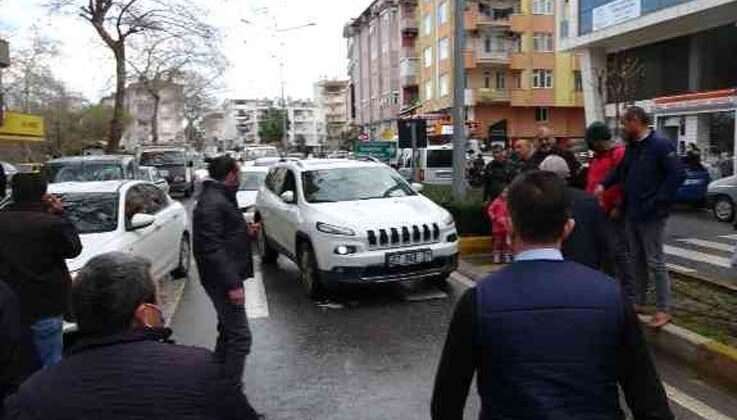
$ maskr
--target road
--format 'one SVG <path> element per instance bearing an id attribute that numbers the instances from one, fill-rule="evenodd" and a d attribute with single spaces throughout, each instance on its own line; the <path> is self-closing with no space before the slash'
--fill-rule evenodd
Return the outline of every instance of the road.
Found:
<path id="1" fill-rule="evenodd" d="M 335 302 L 325 305 L 314 303 L 304 296 L 297 282 L 297 268 L 281 257 L 278 266 L 265 266 L 247 286 L 247 308 L 255 340 L 245 376 L 248 394 L 257 408 L 267 414 L 269 419 L 333 419 L 337 420 L 400 419 L 429 419 L 429 406 L 435 372 L 454 302 L 468 285 L 452 280 L 446 293 L 425 287 L 388 286 L 340 293 Z M 697 376 L 661 355 L 657 355 L 658 368 L 671 396 L 672 405 L 678 419 L 691 420 L 701 419 L 720 420 L 737 419 L 737 399 L 700 381 Z M 214 312 L 195 275 L 192 275 L 171 324 L 178 343 L 212 348 L 216 337 Z M 476 418 L 478 399 L 472 390 L 466 412 L 466 419 Z"/>
<path id="2" fill-rule="evenodd" d="M 684 207 L 677 207 L 673 212 L 667 224 L 666 233 L 666 245 L 665 250 L 668 264 L 682 271 L 689 271 L 704 275 L 709 278 L 717 279 L 737 285 L 737 277 L 734 270 L 730 268 L 730 259 L 737 241 L 737 233 L 730 224 L 717 222 L 708 210 L 695 210 Z"/>

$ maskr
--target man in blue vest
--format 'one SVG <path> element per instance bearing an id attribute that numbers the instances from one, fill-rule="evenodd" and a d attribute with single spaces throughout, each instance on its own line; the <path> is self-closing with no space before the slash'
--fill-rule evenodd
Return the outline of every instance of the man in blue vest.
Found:
<path id="1" fill-rule="evenodd" d="M 562 242 L 571 232 L 576 222 L 570 219 L 571 201 L 565 182 L 551 172 L 533 171 L 519 176 L 509 187 L 508 197 L 515 262 L 480 282 L 461 297 L 452 320 L 436 379 L 431 411 L 433 420 L 461 420 L 470 384 L 475 372 L 481 401 L 481 420 L 504 419 L 527 420 L 619 420 L 625 418 L 620 406 L 618 390 L 620 385 L 635 420 L 670 420 L 674 418 L 644 340 L 633 308 L 617 282 L 601 273 L 573 262 L 564 261 L 560 250 Z"/>

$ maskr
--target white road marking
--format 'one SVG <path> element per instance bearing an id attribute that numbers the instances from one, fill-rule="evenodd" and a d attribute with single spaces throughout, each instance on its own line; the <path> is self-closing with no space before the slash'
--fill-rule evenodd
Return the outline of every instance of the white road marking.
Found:
<path id="1" fill-rule="evenodd" d="M 687 267 L 676 264 L 666 263 L 666 268 L 673 271 L 677 271 L 683 273 L 691 274 L 697 272 L 697 270 Z"/>
<path id="2" fill-rule="evenodd" d="M 453 272 L 450 277 L 450 279 L 451 279 L 459 283 L 460 283 L 468 288 L 472 288 L 476 286 L 476 283 L 472 280 L 462 274 L 458 272 Z"/>
<path id="3" fill-rule="evenodd" d="M 269 317 L 268 303 L 265 288 L 263 282 L 261 273 L 257 272 L 254 278 L 245 282 L 244 289 L 246 298 L 245 301 L 246 312 L 249 319 L 264 318 Z"/>
<path id="4" fill-rule="evenodd" d="M 668 255 L 674 256 L 690 260 L 709 264 L 725 268 L 731 268 L 730 259 L 705 253 L 673 246 L 665 245 L 664 248 L 664 252 Z"/>
<path id="5" fill-rule="evenodd" d="M 666 393 L 669 399 L 686 409 L 699 416 L 705 419 L 712 420 L 736 420 L 722 413 L 702 402 L 675 388 L 664 382 L 663 383 Z"/>
<path id="6" fill-rule="evenodd" d="M 736 240 L 737 240 L 737 234 L 733 234 L 731 235 L 721 235 L 720 237 L 725 239 Z"/>
<path id="7" fill-rule="evenodd" d="M 733 252 L 736 246 L 724 243 L 692 238 L 686 239 L 678 239 L 679 242 L 685 243 L 715 250 L 729 252 Z"/>

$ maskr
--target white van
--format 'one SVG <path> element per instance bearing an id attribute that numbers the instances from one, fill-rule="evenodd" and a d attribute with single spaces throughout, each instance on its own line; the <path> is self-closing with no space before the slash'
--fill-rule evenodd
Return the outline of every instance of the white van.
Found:
<path id="1" fill-rule="evenodd" d="M 435 145 L 417 150 L 418 153 L 415 159 L 418 172 L 418 181 L 428 184 L 444 185 L 448 185 L 452 184 L 453 174 L 453 146 L 449 144 L 447 145 Z M 400 153 L 398 161 L 399 172 L 407 178 L 411 177 L 412 171 L 411 159 L 412 149 L 402 149 Z"/>

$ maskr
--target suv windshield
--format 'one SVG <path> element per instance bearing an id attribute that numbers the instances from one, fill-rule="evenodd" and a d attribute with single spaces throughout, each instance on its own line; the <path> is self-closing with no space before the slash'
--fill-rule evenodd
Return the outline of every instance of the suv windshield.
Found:
<path id="1" fill-rule="evenodd" d="M 427 150 L 427 168 L 448 168 L 452 167 L 453 150 Z"/>
<path id="2" fill-rule="evenodd" d="M 47 174 L 50 183 L 75 182 L 104 181 L 125 179 L 123 168 L 119 163 L 113 162 L 93 162 L 64 162 L 50 163 L 46 166 Z"/>
<path id="3" fill-rule="evenodd" d="M 413 189 L 396 173 L 385 168 L 375 167 L 371 168 L 344 168 L 307 171 L 302 174 L 305 199 L 311 203 L 318 203 L 376 199 L 392 197 L 403 197 L 416 195 Z"/>
<path id="4" fill-rule="evenodd" d="M 258 191 L 264 184 L 265 179 L 267 174 L 266 172 L 241 172 L 239 191 Z"/>
<path id="5" fill-rule="evenodd" d="M 65 210 L 65 216 L 73 222 L 80 234 L 100 233 L 113 231 L 117 229 L 118 213 L 118 193 L 75 193 L 73 194 L 58 194 Z"/>
<path id="6" fill-rule="evenodd" d="M 262 148 L 260 149 L 247 149 L 245 159 L 249 161 L 267 157 L 280 157 L 276 148 Z"/>
<path id="7" fill-rule="evenodd" d="M 185 165 L 185 154 L 181 151 L 149 151 L 141 153 L 140 162 L 140 166 L 151 166 L 174 165 Z"/>

